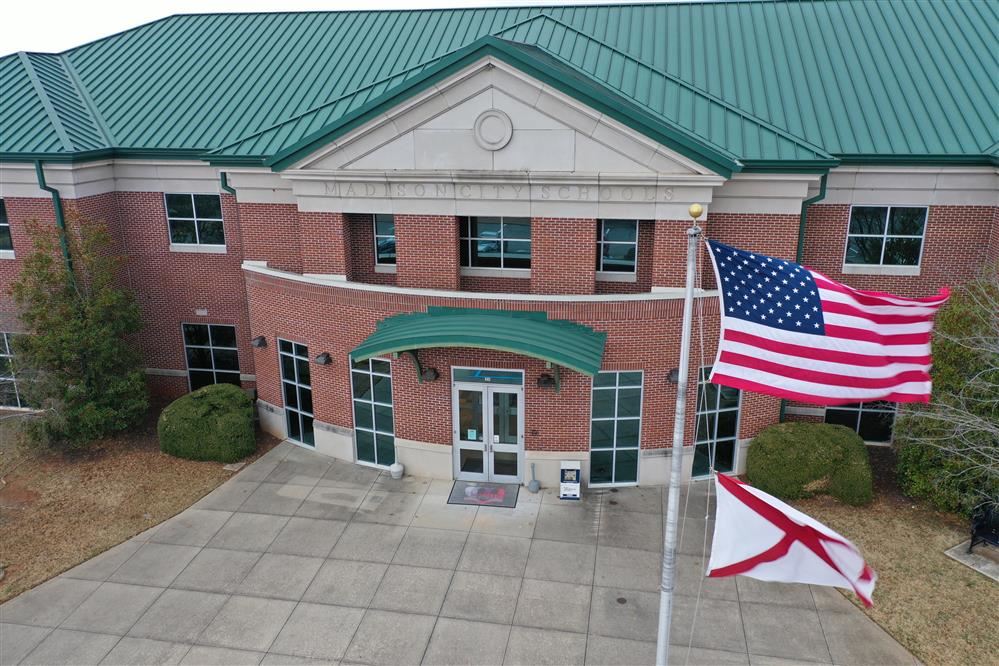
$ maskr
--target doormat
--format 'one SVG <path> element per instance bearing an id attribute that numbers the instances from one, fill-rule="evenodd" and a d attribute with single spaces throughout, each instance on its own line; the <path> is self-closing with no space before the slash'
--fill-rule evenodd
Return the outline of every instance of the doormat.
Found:
<path id="1" fill-rule="evenodd" d="M 519 484 L 506 484 L 456 480 L 448 499 L 448 504 L 480 506 L 492 506 L 510 508 L 515 508 L 520 488 Z"/>

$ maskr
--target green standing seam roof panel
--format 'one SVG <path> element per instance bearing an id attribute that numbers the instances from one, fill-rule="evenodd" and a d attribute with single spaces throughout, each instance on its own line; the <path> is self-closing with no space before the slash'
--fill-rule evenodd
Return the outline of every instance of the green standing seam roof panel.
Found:
<path id="1" fill-rule="evenodd" d="M 521 312 L 493 310 L 430 307 L 426 313 L 400 314 L 381 320 L 372 334 L 349 354 L 354 362 L 384 355 L 428 348 L 465 347 L 505 351 L 539 359 L 592 376 L 600 370 L 607 334 L 567 320 L 549 320 L 544 312 Z"/>
<path id="2" fill-rule="evenodd" d="M 831 157 L 850 163 L 995 163 L 999 124 L 999 3 L 973 0 L 910 1 L 906 0 L 730 0 L 714 2 L 385 11 L 175 15 L 56 54 L 13 54 L 0 59 L 0 160 L 82 159 L 100 156 L 143 157 L 230 159 L 234 164 L 273 161 L 308 138 L 345 124 L 352 116 L 418 80 L 442 62 L 490 36 L 511 45 L 504 52 L 553 75 L 567 88 L 606 98 L 672 147 L 724 163 L 736 159 L 744 169 L 827 168 Z"/>

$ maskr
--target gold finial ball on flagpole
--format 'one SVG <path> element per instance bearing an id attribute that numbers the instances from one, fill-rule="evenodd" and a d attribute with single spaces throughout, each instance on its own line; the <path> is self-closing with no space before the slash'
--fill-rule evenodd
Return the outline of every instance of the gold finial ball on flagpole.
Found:
<path id="1" fill-rule="evenodd" d="M 688 212 L 691 218 L 697 220 L 703 213 L 703 206 L 697 203 L 694 203 L 689 206 Z"/>

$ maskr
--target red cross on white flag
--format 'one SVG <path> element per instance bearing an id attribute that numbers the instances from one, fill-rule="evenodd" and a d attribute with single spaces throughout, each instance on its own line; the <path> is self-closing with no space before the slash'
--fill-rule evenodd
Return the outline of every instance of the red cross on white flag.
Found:
<path id="1" fill-rule="evenodd" d="M 875 586 L 876 574 L 866 563 L 856 546 L 832 530 L 774 497 L 736 479 L 719 474 L 716 478 L 718 503 L 712 550 L 707 575 L 711 577 L 743 575 L 765 581 L 794 582 L 852 589 L 866 606 L 872 606 L 871 597 Z"/>

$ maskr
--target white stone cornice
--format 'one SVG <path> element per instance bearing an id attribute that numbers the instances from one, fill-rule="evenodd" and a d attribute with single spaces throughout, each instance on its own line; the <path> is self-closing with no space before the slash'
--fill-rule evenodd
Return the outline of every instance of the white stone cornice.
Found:
<path id="1" fill-rule="evenodd" d="M 689 203 L 711 204 L 713 189 L 725 182 L 721 176 L 694 174 L 584 174 L 552 172 L 441 171 L 423 170 L 419 171 L 289 170 L 281 174 L 282 179 L 289 181 L 299 208 L 305 211 L 456 215 L 495 215 L 545 217 L 612 217 L 654 219 L 684 218 Z"/>
<path id="2" fill-rule="evenodd" d="M 241 268 L 246 272 L 291 281 L 297 283 L 359 291 L 413 296 L 431 298 L 465 298 L 475 300 L 511 301 L 528 302 L 560 302 L 603 303 L 678 300 L 684 298 L 684 290 L 680 288 L 661 288 L 653 292 L 621 294 L 557 294 L 553 295 L 455 291 L 402 287 L 397 286 L 345 281 L 338 275 L 325 276 L 314 274 L 302 274 L 275 269 L 266 266 L 266 262 L 254 261 L 244 261 Z M 717 297 L 719 292 L 715 290 L 695 289 L 695 298 L 708 298 Z"/>

